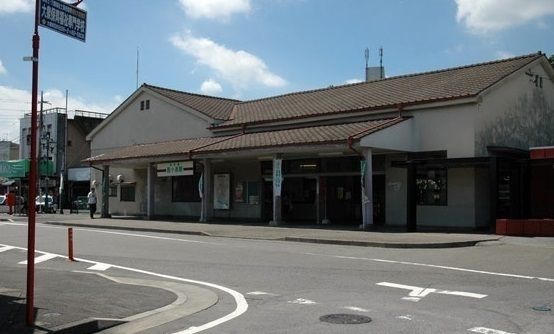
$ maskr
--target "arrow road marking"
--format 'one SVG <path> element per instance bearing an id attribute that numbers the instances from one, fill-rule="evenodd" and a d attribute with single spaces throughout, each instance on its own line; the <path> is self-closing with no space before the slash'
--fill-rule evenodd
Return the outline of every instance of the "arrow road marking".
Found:
<path id="1" fill-rule="evenodd" d="M 298 304 L 309 305 L 318 304 L 314 301 L 313 301 L 301 298 L 299 298 L 297 299 L 292 301 L 288 301 L 288 303 L 294 304 Z"/>
<path id="2" fill-rule="evenodd" d="M 402 297 L 403 300 L 417 302 L 428 295 L 432 293 L 452 295 L 481 299 L 482 298 L 487 297 L 487 295 L 459 291 L 439 290 L 431 288 L 425 288 L 413 286 L 399 284 L 386 282 L 375 283 L 381 286 L 404 289 L 408 290 L 412 290 L 407 297 Z"/>

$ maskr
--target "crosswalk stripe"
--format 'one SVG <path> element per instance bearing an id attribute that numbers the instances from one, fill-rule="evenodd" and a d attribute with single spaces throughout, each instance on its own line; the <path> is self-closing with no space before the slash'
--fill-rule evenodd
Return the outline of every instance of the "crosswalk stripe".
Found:
<path id="1" fill-rule="evenodd" d="M 48 260 L 58 257 L 57 255 L 51 254 L 45 254 L 35 258 L 34 261 L 35 264 L 47 261 Z M 25 260 L 18 263 L 19 264 L 27 264 L 27 260 Z"/>
<path id="2" fill-rule="evenodd" d="M 94 265 L 86 269 L 90 270 L 103 271 L 104 271 L 110 268 L 111 266 L 111 265 L 103 263 L 98 263 Z"/>
<path id="3" fill-rule="evenodd" d="M 11 246 L 2 246 L 4 247 L 0 247 L 0 253 L 3 252 L 13 249 L 15 248 Z"/>

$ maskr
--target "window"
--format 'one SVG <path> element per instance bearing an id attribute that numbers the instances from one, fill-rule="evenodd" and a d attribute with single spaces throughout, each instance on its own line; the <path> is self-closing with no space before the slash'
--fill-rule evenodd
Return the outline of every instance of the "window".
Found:
<path id="1" fill-rule="evenodd" d="M 200 198 L 198 189 L 198 185 L 200 174 L 196 174 L 189 176 L 176 176 L 172 177 L 172 202 L 199 202 Z"/>
<path id="2" fill-rule="evenodd" d="M 422 205 L 447 206 L 447 172 L 446 168 L 418 168 L 416 180 L 417 192 L 417 205 Z"/>
<path id="3" fill-rule="evenodd" d="M 117 197 L 117 185 L 110 185 L 109 190 L 109 197 Z"/>
<path id="4" fill-rule="evenodd" d="M 144 110 L 145 106 L 145 102 L 143 101 L 141 101 L 140 104 L 140 110 Z"/>
<path id="5" fill-rule="evenodd" d="M 145 108 L 146 110 L 150 109 L 150 102 L 151 101 L 147 100 L 145 102 Z"/>
<path id="6" fill-rule="evenodd" d="M 134 202 L 135 200 L 135 186 L 134 184 L 132 185 L 121 185 L 121 189 L 120 200 L 126 202 Z"/>

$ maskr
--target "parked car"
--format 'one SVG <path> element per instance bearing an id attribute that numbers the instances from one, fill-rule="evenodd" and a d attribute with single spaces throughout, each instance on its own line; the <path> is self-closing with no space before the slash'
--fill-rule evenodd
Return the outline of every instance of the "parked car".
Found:
<path id="1" fill-rule="evenodd" d="M 35 203 L 36 211 L 38 212 L 51 213 L 55 213 L 57 210 L 57 203 L 55 202 L 54 201 L 53 197 L 49 195 L 46 198 L 46 195 L 36 196 Z M 46 200 L 47 202 L 48 200 L 47 205 L 46 204 Z"/>
<path id="2" fill-rule="evenodd" d="M 73 209 L 76 210 L 87 210 L 88 208 L 88 200 L 87 196 L 77 196 L 73 202 Z"/>

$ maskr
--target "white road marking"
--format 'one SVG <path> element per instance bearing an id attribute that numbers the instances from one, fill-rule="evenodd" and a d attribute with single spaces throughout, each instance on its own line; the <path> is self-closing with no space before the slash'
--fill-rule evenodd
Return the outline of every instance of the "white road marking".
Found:
<path id="1" fill-rule="evenodd" d="M 554 282 L 554 278 L 549 278 L 505 273 L 493 272 L 485 271 L 463 268 L 447 266 L 428 264 L 412 262 L 390 260 L 371 258 L 346 256 L 330 255 L 314 253 L 303 253 L 306 255 L 320 256 L 337 258 L 341 259 L 358 260 L 378 262 L 384 263 L 399 264 L 415 266 L 430 267 L 432 268 L 449 270 L 466 272 L 489 275 L 500 276 L 514 278 L 533 280 L 537 280 L 550 282 Z"/>
<path id="2" fill-rule="evenodd" d="M 342 308 L 345 309 L 358 312 L 369 312 L 371 311 L 360 307 L 352 306 L 346 306 Z"/>
<path id="3" fill-rule="evenodd" d="M 116 265 L 110 265 L 114 268 L 162 278 L 206 286 L 223 291 L 229 294 L 234 298 L 237 305 L 236 309 L 232 312 L 222 317 L 197 327 L 191 327 L 183 331 L 172 333 L 175 334 L 194 334 L 217 326 L 241 315 L 247 311 L 248 305 L 243 295 L 236 291 L 216 284 L 202 281 L 187 279 L 179 277 L 157 273 L 149 271 L 122 266 Z M 67 258 L 66 256 L 57 254 L 40 251 L 36 251 L 36 252 L 56 257 Z M 98 262 L 80 258 L 74 258 L 79 262 L 84 263 L 97 264 Z M 25 250 L 27 248 L 13 246 L 9 246 L 16 249 Z M 0 244 L 0 247 L 5 247 L 10 245 Z"/>
<path id="4" fill-rule="evenodd" d="M 401 299 L 416 302 L 427 296 L 432 293 L 444 294 L 451 295 L 481 299 L 487 297 L 487 295 L 465 292 L 458 291 L 440 290 L 435 289 L 431 288 L 423 288 L 419 287 L 400 284 L 385 282 L 380 282 L 375 285 L 411 290 L 413 290 L 409 293 L 409 297 L 404 297 Z"/>
<path id="5" fill-rule="evenodd" d="M 517 334 L 515 333 L 507 332 L 499 330 L 487 328 L 485 327 L 473 327 L 475 328 L 468 329 L 468 331 L 477 333 L 486 334 Z"/>
<path id="6" fill-rule="evenodd" d="M 59 256 L 54 254 L 50 254 L 44 253 L 45 254 L 34 258 L 34 263 L 36 264 L 47 261 L 54 258 L 59 257 Z M 27 260 L 23 260 L 25 261 L 18 262 L 18 264 L 26 265 L 27 264 Z"/>
<path id="7" fill-rule="evenodd" d="M 301 298 L 299 298 L 297 299 L 292 301 L 288 301 L 288 303 L 293 304 L 309 305 L 313 305 L 318 303 L 314 301 Z"/>
<path id="8" fill-rule="evenodd" d="M 0 253 L 3 252 L 13 249 L 14 249 L 14 247 L 8 246 L 2 246 L 4 247 L 0 247 Z"/>
<path id="9" fill-rule="evenodd" d="M 102 263 L 96 263 L 96 264 L 88 268 L 87 269 L 87 270 L 104 271 L 112 267 L 110 264 Z"/>
<path id="10" fill-rule="evenodd" d="M 407 320 L 411 320 L 409 321 L 413 320 L 413 316 L 408 314 L 408 315 L 397 316 L 396 318 L 398 319 Z"/>
<path id="11" fill-rule="evenodd" d="M 270 293 L 268 292 L 258 291 L 255 291 L 246 293 L 248 295 L 264 295 L 275 296 L 279 296 L 276 294 Z"/>

